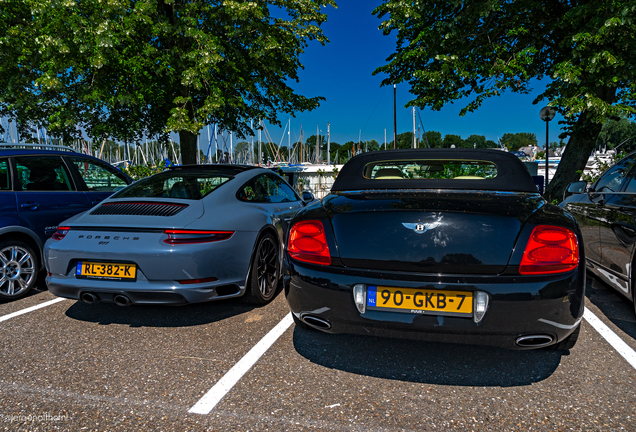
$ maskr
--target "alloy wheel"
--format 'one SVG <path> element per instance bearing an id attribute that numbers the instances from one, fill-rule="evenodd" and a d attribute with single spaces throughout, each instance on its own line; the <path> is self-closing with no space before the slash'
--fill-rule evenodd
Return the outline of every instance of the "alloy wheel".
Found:
<path id="1" fill-rule="evenodd" d="M 278 272 L 277 263 L 278 257 L 276 245 L 271 237 L 265 237 L 260 244 L 257 259 L 257 277 L 258 287 L 263 298 L 269 298 L 276 289 L 278 277 Z"/>
<path id="2" fill-rule="evenodd" d="M 31 251 L 21 246 L 15 245 L 10 245 L 0 250 L 0 295 L 7 297 L 17 297 L 29 290 L 34 283 L 36 276 L 35 261 Z"/>

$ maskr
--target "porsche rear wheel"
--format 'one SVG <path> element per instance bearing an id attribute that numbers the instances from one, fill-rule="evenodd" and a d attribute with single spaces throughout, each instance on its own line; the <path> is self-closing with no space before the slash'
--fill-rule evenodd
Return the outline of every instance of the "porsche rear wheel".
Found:
<path id="1" fill-rule="evenodd" d="M 265 304 L 271 301 L 276 295 L 280 277 L 280 263 L 277 243 L 274 237 L 270 234 L 264 234 L 258 241 L 254 258 L 251 265 L 246 299 L 249 303 L 256 304 Z"/>
<path id="2" fill-rule="evenodd" d="M 11 300 L 19 298 L 25 295 L 32 289 L 36 282 L 37 278 L 37 270 L 38 266 L 36 254 L 30 246 L 18 240 L 8 240 L 0 243 L 0 299 Z"/>

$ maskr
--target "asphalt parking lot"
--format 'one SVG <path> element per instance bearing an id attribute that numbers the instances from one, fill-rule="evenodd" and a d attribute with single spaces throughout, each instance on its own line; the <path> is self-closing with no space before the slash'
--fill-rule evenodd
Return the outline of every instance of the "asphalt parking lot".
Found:
<path id="1" fill-rule="evenodd" d="M 4 365 L 0 379 L 0 431 L 129 431 L 133 430 L 194 431 L 258 430 L 395 431 L 473 430 L 478 431 L 636 431 L 636 360 L 628 361 L 636 348 L 636 318 L 631 304 L 600 283 L 588 280 L 587 309 L 624 344 L 613 345 L 591 325 L 587 314 L 578 343 L 568 354 L 545 351 L 509 351 L 482 347 L 436 344 L 343 335 L 328 335 L 294 327 L 282 292 L 272 303 L 259 309 L 236 300 L 179 307 L 120 307 L 109 304 L 88 305 L 69 300 L 46 303 L 55 299 L 42 284 L 30 296 L 14 302 L 0 303 L 1 352 Z M 39 305 L 46 305 L 22 314 L 14 314 Z"/>

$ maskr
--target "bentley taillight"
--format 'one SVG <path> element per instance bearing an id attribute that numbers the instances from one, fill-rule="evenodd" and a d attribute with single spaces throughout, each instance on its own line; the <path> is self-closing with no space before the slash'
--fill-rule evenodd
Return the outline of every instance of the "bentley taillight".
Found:
<path id="1" fill-rule="evenodd" d="M 521 274 L 532 275 L 562 273 L 575 269 L 579 263 L 579 258 L 578 241 L 574 232 L 566 228 L 546 225 L 539 225 L 534 228 L 526 246 L 521 262 L 519 271 Z"/>
<path id="2" fill-rule="evenodd" d="M 51 239 L 58 241 L 63 239 L 68 233 L 70 229 L 70 227 L 64 227 L 58 226 L 56 231 L 51 237 Z"/>
<path id="3" fill-rule="evenodd" d="M 316 220 L 300 221 L 293 225 L 290 231 L 288 243 L 288 250 L 291 257 L 297 260 L 314 264 L 327 265 L 331 265 L 331 257 L 323 225 L 321 221 Z"/>
<path id="4" fill-rule="evenodd" d="M 168 229 L 163 232 L 168 235 L 168 238 L 164 240 L 164 242 L 172 245 L 179 244 L 189 244 L 213 242 L 229 239 L 234 233 L 234 231 L 218 231 L 196 230 L 172 229 Z"/>

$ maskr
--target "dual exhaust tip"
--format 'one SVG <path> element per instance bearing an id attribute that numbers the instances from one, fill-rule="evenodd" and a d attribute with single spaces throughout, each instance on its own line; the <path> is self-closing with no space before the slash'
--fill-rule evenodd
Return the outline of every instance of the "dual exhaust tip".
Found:
<path id="1" fill-rule="evenodd" d="M 130 298 L 122 294 L 114 295 L 113 302 L 119 306 L 129 306 L 133 304 Z M 99 302 L 100 298 L 96 295 L 92 293 L 85 292 L 80 295 L 81 301 L 87 304 L 93 304 Z"/>
<path id="2" fill-rule="evenodd" d="M 515 341 L 516 345 L 522 348 L 539 348 L 551 345 L 554 339 L 551 335 L 539 334 L 537 335 L 529 335 L 518 337 Z M 324 319 L 314 315 L 303 314 L 300 318 L 305 324 L 318 329 L 327 330 L 331 328 L 331 323 Z"/>

